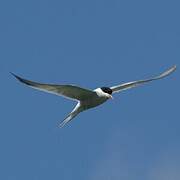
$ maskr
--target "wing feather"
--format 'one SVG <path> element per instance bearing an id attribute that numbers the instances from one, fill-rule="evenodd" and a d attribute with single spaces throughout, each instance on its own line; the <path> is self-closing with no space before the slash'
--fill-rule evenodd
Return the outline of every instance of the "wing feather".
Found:
<path id="1" fill-rule="evenodd" d="M 158 76 L 157 76 L 153 78 L 142 80 L 134 81 L 126 83 L 111 87 L 111 88 L 113 92 L 113 93 L 118 92 L 132 88 L 140 85 L 151 81 L 160 79 L 165 77 L 169 75 L 176 70 L 176 66 L 174 66 L 172 67 Z"/>
<path id="2" fill-rule="evenodd" d="M 45 84 L 32 81 L 24 79 L 12 73 L 11 74 L 15 77 L 21 82 L 35 89 L 36 89 L 50 93 L 66 97 L 67 98 L 71 98 L 69 99 L 81 101 L 87 98 L 92 95 L 94 95 L 94 92 L 88 89 L 83 88 L 73 85 L 63 85 L 49 84 Z"/>

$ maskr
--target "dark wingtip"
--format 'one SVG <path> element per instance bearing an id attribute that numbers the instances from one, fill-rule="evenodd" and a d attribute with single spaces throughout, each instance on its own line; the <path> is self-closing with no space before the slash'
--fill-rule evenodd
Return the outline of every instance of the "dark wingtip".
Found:
<path id="1" fill-rule="evenodd" d="M 30 81 L 24 79 L 11 72 L 9 73 L 13 76 L 22 83 L 23 83 L 27 85 L 32 85 Z"/>
<path id="2" fill-rule="evenodd" d="M 18 76 L 12 72 L 9 72 L 11 75 L 17 78 Z"/>
<path id="3" fill-rule="evenodd" d="M 15 76 L 15 74 L 11 72 L 8 72 L 12 75 Z"/>
<path id="4" fill-rule="evenodd" d="M 15 74 L 11 72 L 10 73 L 10 74 L 20 81 L 22 81 L 24 80 Z"/>

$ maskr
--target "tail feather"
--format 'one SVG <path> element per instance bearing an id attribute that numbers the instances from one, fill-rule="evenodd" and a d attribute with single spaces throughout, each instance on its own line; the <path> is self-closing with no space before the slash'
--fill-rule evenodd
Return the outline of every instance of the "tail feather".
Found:
<path id="1" fill-rule="evenodd" d="M 72 120 L 77 114 L 80 114 L 78 113 L 71 113 L 57 126 L 60 128 L 64 127 L 65 125 L 66 124 Z"/>
<path id="2" fill-rule="evenodd" d="M 72 112 L 68 114 L 68 116 L 57 126 L 61 128 L 65 126 L 65 124 L 67 124 L 69 122 L 81 112 L 82 111 L 81 107 L 82 108 L 80 104 L 80 101 L 75 107 Z"/>

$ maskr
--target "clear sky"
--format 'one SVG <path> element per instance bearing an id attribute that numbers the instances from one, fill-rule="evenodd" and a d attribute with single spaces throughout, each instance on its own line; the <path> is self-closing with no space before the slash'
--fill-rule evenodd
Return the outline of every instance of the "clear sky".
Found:
<path id="1" fill-rule="evenodd" d="M 1 85 L 0 104 L 1 108 L 0 119 L 0 179 L 5 180 L 99 180 L 171 180 L 180 180 L 180 132 L 179 69 L 173 74 L 165 79 L 158 81 L 114 95 L 114 99 L 96 108 L 82 113 L 62 129 L 57 128 L 57 124 L 71 111 L 75 103 L 64 98 L 34 90 L 23 85 L 16 81 L 9 73 L 11 71 L 25 78 L 46 83 L 73 84 L 92 89 L 103 86 L 110 86 L 125 82 L 151 77 L 158 74 L 175 64 L 180 68 L 180 1 L 154 0 L 149 1 L 131 0 L 124 1 L 112 0 L 57 0 L 33 0 L 29 1 L 17 0 L 2 0 L 0 4 L 0 61 Z"/>

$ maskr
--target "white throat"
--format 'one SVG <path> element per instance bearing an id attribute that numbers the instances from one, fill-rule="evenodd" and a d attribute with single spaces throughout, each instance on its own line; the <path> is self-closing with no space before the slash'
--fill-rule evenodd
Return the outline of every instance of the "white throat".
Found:
<path id="1" fill-rule="evenodd" d="M 103 92 L 101 88 L 98 88 L 94 90 L 99 97 L 103 97 L 110 98 L 113 97 L 107 93 Z"/>

